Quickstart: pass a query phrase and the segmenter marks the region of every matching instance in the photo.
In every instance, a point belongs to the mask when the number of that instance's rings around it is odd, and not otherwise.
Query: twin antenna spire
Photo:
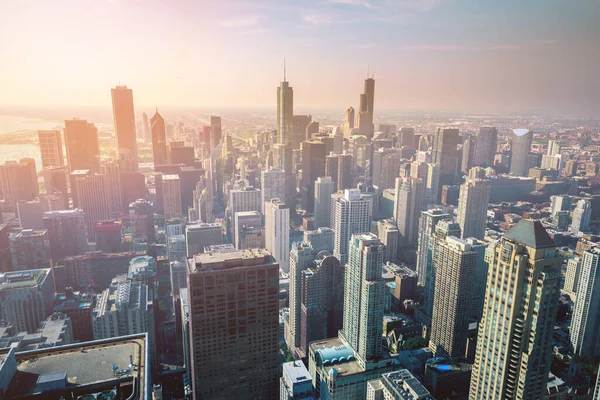
[[[286,82],[286,61],[284,57],[283,64],[283,81]]]

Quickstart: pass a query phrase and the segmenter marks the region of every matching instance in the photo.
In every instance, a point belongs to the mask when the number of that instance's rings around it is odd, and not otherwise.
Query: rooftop
[[[550,237],[540,221],[536,220],[531,220],[523,219],[504,234],[505,238],[535,249],[547,248],[556,246],[552,238]]]
[[[146,346],[147,336],[145,334],[95,341],[26,352],[17,353],[17,371],[10,384],[7,394],[11,399],[25,398],[36,393],[36,384],[40,376],[45,376],[65,371],[67,379],[67,388],[62,390],[53,397],[58,398],[62,395],[70,399],[69,393],[75,390],[79,390],[86,386],[94,385],[94,391],[112,389],[118,381],[125,383],[131,380],[140,394],[139,399],[146,399],[146,363],[147,359]],[[130,355],[133,359],[134,367],[130,367]],[[133,382],[134,377],[139,380]],[[0,357],[8,353],[4,352]]]
[[[276,263],[270,252],[265,249],[246,249],[227,252],[212,252],[199,254],[194,256],[195,266],[195,271],[210,269],[224,269],[246,265],[269,264]]]
[[[290,378],[292,384],[302,383],[304,382],[311,381],[311,377],[307,369],[304,365],[302,361],[296,360],[297,361],[287,362],[282,365],[284,375]]]
[[[6,290],[24,287],[34,287],[42,284],[50,272],[52,270],[48,269],[42,269],[19,271],[0,273],[0,290]]]

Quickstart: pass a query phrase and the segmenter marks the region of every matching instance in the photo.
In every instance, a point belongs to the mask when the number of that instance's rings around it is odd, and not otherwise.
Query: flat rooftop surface
[[[142,377],[145,372],[145,341],[141,338],[132,338],[113,342],[107,341],[80,345],[50,348],[44,351],[17,354],[17,371],[9,387],[8,393],[11,397],[26,396],[35,393],[37,379],[40,375],[66,371],[68,384],[66,389],[98,383],[112,381],[122,378],[116,378],[112,368],[115,364],[119,371],[127,369],[132,355],[134,362],[138,366],[132,375]],[[142,392],[145,388],[141,378],[139,386]],[[126,378],[131,375],[121,377]]]

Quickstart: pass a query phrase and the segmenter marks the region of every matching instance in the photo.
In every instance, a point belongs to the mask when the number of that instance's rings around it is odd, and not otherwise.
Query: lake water
[[[61,121],[53,121],[3,115],[0,115],[0,135],[17,132],[43,130],[57,128],[61,127]],[[36,168],[41,171],[41,155],[38,146],[33,144],[15,144],[13,145],[0,145],[0,164],[10,160],[17,160],[24,157],[34,158],[36,162]]]

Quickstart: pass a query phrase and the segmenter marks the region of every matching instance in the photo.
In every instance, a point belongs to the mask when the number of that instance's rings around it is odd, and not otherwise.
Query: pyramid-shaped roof
[[[510,229],[504,236],[506,238],[529,247],[538,249],[540,248],[555,247],[556,245],[543,226],[540,221],[536,220],[523,219]]]

